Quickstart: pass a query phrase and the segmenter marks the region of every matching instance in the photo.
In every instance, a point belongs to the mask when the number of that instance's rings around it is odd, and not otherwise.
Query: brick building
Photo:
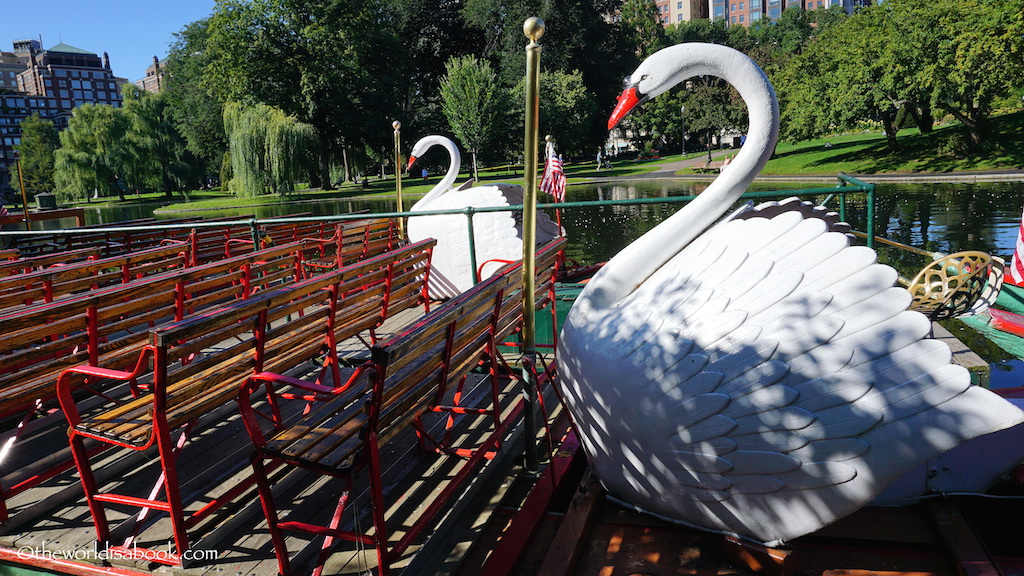
[[[143,91],[154,93],[160,92],[164,86],[164,71],[168,60],[160,60],[154,55],[152,64],[147,68],[145,77],[135,81],[136,86]]]
[[[656,0],[658,11],[663,25],[667,26],[679,22],[697,19],[708,19],[708,14],[709,4],[708,0]]]
[[[0,95],[0,193],[13,187],[11,183],[14,167],[14,146],[20,144],[20,124],[22,120],[34,114],[53,122],[57,128],[63,128],[75,107],[88,103],[120,107],[122,103],[120,86],[128,80],[113,76],[107,54],[101,57],[94,53],[61,43],[47,50],[42,50],[39,40],[14,41],[13,52],[0,52],[0,88],[6,88]],[[14,81],[13,87],[8,83],[12,72]]]

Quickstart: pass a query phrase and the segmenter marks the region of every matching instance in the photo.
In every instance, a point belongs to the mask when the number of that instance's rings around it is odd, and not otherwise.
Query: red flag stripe
[[[1013,284],[1024,285],[1024,215],[1022,215],[1022,221],[1019,227],[1017,239],[1010,269],[1010,274]]]

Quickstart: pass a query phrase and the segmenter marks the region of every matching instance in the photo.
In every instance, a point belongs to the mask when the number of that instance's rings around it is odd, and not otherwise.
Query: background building
[[[164,71],[166,66],[167,60],[160,60],[154,55],[152,65],[147,68],[146,72],[146,76],[142,79],[135,81],[136,86],[140,89],[147,92],[156,93],[162,91],[164,84]]]
[[[843,6],[849,14],[857,7],[872,4],[871,0],[708,0],[707,10],[712,20],[724,20],[730,24],[748,26],[764,17],[772,21],[777,21],[785,8],[796,7],[806,10],[811,10],[838,5]]]
[[[708,19],[708,14],[709,4],[708,0],[657,0],[656,2],[662,23],[666,26],[684,21],[688,21],[696,19]]]
[[[14,165],[14,146],[20,144],[20,122],[34,113],[53,122],[58,129],[65,127],[74,108],[87,103],[120,107],[122,103],[120,88],[127,80],[113,75],[107,53],[101,59],[97,54],[62,43],[43,51],[39,40],[21,40],[13,43],[13,52],[0,52],[0,89],[0,126],[0,194],[11,189],[11,178]]]

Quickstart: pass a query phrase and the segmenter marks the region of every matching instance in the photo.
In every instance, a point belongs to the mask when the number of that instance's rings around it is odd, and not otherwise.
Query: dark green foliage
[[[202,162],[201,173],[208,177],[217,175],[227,144],[223,126],[223,105],[211,92],[204,81],[204,70],[209,59],[206,47],[209,31],[209,18],[190,23],[176,34],[168,56],[165,78],[166,84],[165,92],[169,108],[169,115],[178,131],[186,140],[188,150]]]
[[[54,188],[54,166],[55,152],[60,144],[59,137],[51,121],[41,119],[39,115],[35,114],[21,121],[21,143],[14,148],[20,155],[20,165],[26,191],[32,194],[44,192],[51,192]]]

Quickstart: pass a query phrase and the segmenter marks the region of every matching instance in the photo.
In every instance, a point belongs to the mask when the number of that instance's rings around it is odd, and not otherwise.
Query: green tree
[[[21,121],[21,135],[20,144],[14,147],[19,154],[21,168],[26,189],[32,193],[48,192],[54,190],[54,163],[55,153],[60,144],[59,138],[52,122],[41,118],[37,113]]]
[[[636,56],[642,59],[665,47],[667,44],[665,32],[657,6],[653,0],[624,0],[621,9],[621,17],[620,22],[621,30],[629,46],[632,46]]]
[[[508,112],[506,92],[498,85],[497,77],[489,63],[471,56],[450,59],[446,67],[446,74],[441,81],[441,91],[444,113],[455,135],[472,156],[474,180],[478,178],[477,155],[481,150],[492,146]]]
[[[835,19],[816,34],[810,48],[791,60],[773,80],[781,96],[784,137],[805,138],[849,127],[868,119],[882,122],[890,149],[897,149],[896,132],[900,111],[908,111],[923,133],[932,129],[932,109],[939,109],[955,117],[965,127],[973,144],[984,142],[988,129],[987,123],[994,101],[1012,90],[1024,73],[1024,0],[968,1],[941,0],[925,3],[908,0],[889,0],[883,4],[864,8],[846,18]]]
[[[188,150],[201,161],[201,170],[204,176],[209,177],[218,173],[227,148],[223,122],[223,105],[208,89],[203,74],[209,60],[209,54],[206,48],[209,31],[209,19],[203,19],[187,25],[177,33],[171,45],[167,60],[165,92],[169,107],[168,114],[178,131],[186,140]]]
[[[445,0],[395,0],[394,5],[402,47],[404,68],[392,71],[406,80],[399,84],[398,93],[404,134],[417,135],[447,131],[447,122],[443,114],[439,83],[445,72],[446,63],[453,57],[484,53],[483,35],[479,30],[469,27],[461,16],[462,3]]]
[[[122,109],[104,105],[86,104],[75,109],[66,129],[60,133],[61,146],[55,153],[55,186],[59,197],[66,200],[88,199],[93,195],[104,197],[116,193],[123,196],[123,189],[118,186],[127,154],[125,137],[131,123]]]
[[[522,25],[527,17],[538,16],[548,24],[540,42],[542,46],[541,67],[544,72],[560,72],[571,75],[578,72],[601,113],[595,113],[588,120],[588,140],[591,147],[603,142],[607,135],[605,112],[612,109],[622,86],[622,80],[638,63],[634,45],[630,44],[622,33],[616,16],[623,0],[466,0],[462,12],[467,24],[481,35],[484,48],[475,54],[487,59],[495,68],[502,86],[512,89],[522,81],[525,73],[525,47],[528,41],[523,34]],[[547,96],[546,88],[542,86],[542,109]],[[522,130],[522,125],[509,127],[517,133]]]
[[[233,178],[230,183],[231,190],[238,196],[251,197],[274,192],[286,194],[294,189],[297,178],[304,168],[303,161],[316,143],[315,132],[310,125],[301,122],[278,109],[262,104],[250,106],[230,102],[225,106],[224,123],[228,138]]]
[[[968,132],[972,145],[980,145],[991,133],[989,118],[993,111],[993,101],[1017,87],[1024,72],[1024,0],[968,0],[961,2],[942,0],[938,17],[939,42],[935,50],[927,55],[929,60],[915,77],[922,87],[927,88],[934,106],[952,115],[964,125]],[[901,0],[892,9],[917,6],[907,0]]]
[[[197,185],[199,177],[198,162],[195,156],[188,151],[186,142],[179,132],[171,118],[168,96],[164,93],[155,94],[142,91],[132,84],[125,84],[122,88],[124,103],[123,110],[130,123],[126,136],[126,165],[122,167],[130,187],[160,190],[169,198],[173,191]]]
[[[589,128],[593,117],[597,115],[597,104],[594,96],[584,84],[580,71],[570,73],[556,72],[541,72],[540,81],[543,96],[540,103],[539,120],[541,136],[552,135],[558,144],[558,149],[564,154],[581,156],[587,154],[592,145]],[[513,90],[512,102],[525,103],[525,78]],[[524,106],[514,106],[515,125],[521,129],[524,124]]]
[[[400,71],[404,70],[395,30],[397,24],[392,4],[379,0],[353,0],[324,2],[317,0],[218,0],[209,24],[209,36],[206,46],[209,56],[204,75],[207,87],[222,102],[235,101],[251,104],[262,103],[277,108],[314,128],[317,136],[314,168],[309,175],[311,185],[329,188],[331,162],[342,143],[386,142],[389,131],[382,130],[396,114],[398,103],[394,96],[402,79]]]

